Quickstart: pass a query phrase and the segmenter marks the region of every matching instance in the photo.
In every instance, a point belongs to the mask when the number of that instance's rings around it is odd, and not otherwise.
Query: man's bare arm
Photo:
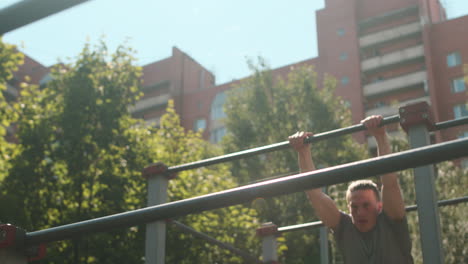
[[[320,190],[322,189],[310,189],[305,192],[312,206],[323,223],[326,226],[333,229],[337,229],[340,219],[340,213],[336,206],[335,202],[327,195]],[[312,133],[304,132],[299,132],[289,137],[289,142],[298,153],[298,159],[299,165],[301,172],[306,172],[315,170],[315,166],[311,154],[310,145],[304,143],[304,139],[312,135]]]
[[[382,188],[382,197],[383,209],[386,214],[390,219],[397,220],[403,219],[405,216],[405,207],[398,179],[398,175],[395,173],[389,173],[381,176]],[[369,133],[374,136],[376,140],[378,149],[378,156],[386,155],[391,153],[391,149],[389,141],[386,133],[384,128],[379,126],[382,120],[382,116],[370,116],[361,122],[368,128]]]

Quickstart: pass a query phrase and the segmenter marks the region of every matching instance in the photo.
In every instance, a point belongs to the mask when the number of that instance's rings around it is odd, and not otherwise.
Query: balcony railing
[[[377,57],[375,57],[362,61],[361,66],[362,71],[368,71],[373,70],[387,66],[401,63],[420,58],[424,57],[424,46],[420,45],[390,53]]]
[[[130,113],[140,112],[153,107],[166,104],[170,98],[170,94],[166,94],[158,96],[144,99],[143,99],[137,102],[134,106],[130,106],[129,109]]]
[[[363,48],[367,47],[392,40],[397,39],[415,34],[421,31],[421,27],[418,21],[413,23],[389,29],[368,35],[364,36],[359,39],[360,47]]]
[[[414,103],[416,103],[424,101],[428,103],[430,106],[431,102],[429,96],[426,96],[418,98],[404,101],[396,104],[380,107],[373,108],[366,111],[366,116],[377,115],[381,115],[385,117],[394,115],[398,114],[398,109],[403,106]]]
[[[426,71],[420,71],[409,74],[389,79],[366,85],[363,88],[363,92],[365,97],[374,96],[379,94],[386,93],[396,91],[402,89],[420,84],[424,84],[425,80],[427,79],[427,75]]]

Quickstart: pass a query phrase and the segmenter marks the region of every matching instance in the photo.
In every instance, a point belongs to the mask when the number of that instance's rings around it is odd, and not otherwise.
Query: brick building
[[[347,101],[352,113],[353,122],[357,123],[366,116],[373,114],[380,114],[387,116],[396,114],[399,106],[414,102],[425,101],[431,104],[437,122],[453,119],[468,115],[466,106],[467,96],[466,85],[463,78],[463,64],[468,62],[468,16],[447,21],[445,10],[438,0],[325,0],[325,8],[316,11],[317,27],[318,57],[310,59],[272,70],[275,76],[287,74],[294,65],[314,65],[319,75],[327,73],[336,77],[338,81],[337,94]],[[135,117],[144,119],[150,124],[157,124],[167,105],[168,99],[173,99],[183,126],[187,129],[203,129],[205,138],[217,143],[226,132],[221,120],[224,116],[222,108],[226,96],[224,92],[238,85],[240,80],[217,85],[213,74],[178,48],[173,47],[171,57],[143,66],[143,85],[144,97],[130,110]],[[468,135],[468,128],[462,126],[433,134],[435,141],[447,140],[462,136]],[[363,133],[356,136],[359,141],[366,141]]]

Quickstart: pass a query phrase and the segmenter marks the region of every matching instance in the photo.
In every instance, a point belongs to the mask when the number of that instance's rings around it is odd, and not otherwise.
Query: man
[[[307,196],[312,206],[324,225],[332,229],[338,247],[343,255],[346,264],[402,264],[413,263],[411,252],[411,245],[405,213],[405,208],[397,176],[394,172],[381,176],[382,189],[380,193],[377,187],[372,181],[364,180],[351,183],[346,194],[347,203],[350,215],[338,210],[334,201],[319,189],[314,189],[306,191]],[[316,170],[312,158],[310,145],[304,143],[304,139],[313,135],[309,132],[299,132],[289,137],[289,142],[298,153],[299,166],[302,172]],[[360,121],[367,129],[370,135],[375,137],[378,149],[378,155],[385,155],[391,153],[390,145],[384,128],[379,126],[382,120],[382,116],[372,116]]]

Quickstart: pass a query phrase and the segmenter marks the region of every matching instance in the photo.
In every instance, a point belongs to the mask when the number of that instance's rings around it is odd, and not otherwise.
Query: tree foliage
[[[7,128],[10,127],[17,117],[12,104],[8,102],[4,95],[7,89],[7,84],[13,77],[13,72],[17,71],[19,66],[23,61],[23,56],[21,53],[17,52],[15,46],[4,43],[0,36],[0,183],[6,175],[10,165],[9,160],[14,156],[15,152],[14,145],[6,141],[7,132]]]
[[[286,79],[275,78],[261,58],[258,66],[253,63],[249,62],[253,74],[229,94],[225,109],[227,116],[225,121],[229,133],[224,139],[223,143],[227,152],[232,152],[279,142],[285,141],[289,135],[299,131],[323,132],[351,125],[350,112],[344,105],[344,101],[334,95],[337,80],[327,77],[319,89],[318,77],[312,66],[297,67],[289,73]],[[246,183],[298,172],[297,155],[291,150],[266,154],[236,162],[233,166],[233,175],[239,178],[242,183]],[[262,221],[272,221],[279,226],[283,226],[307,222],[317,219],[304,194],[301,192],[278,198],[261,200],[254,203],[260,214]],[[324,167],[340,164],[361,159],[367,156],[363,147],[355,143],[350,135],[330,140],[314,143],[313,148],[314,159],[317,166]],[[318,246],[316,240],[317,232],[312,235],[300,233],[287,233],[286,238],[286,243],[281,248],[284,263],[303,263],[305,259],[318,260]],[[329,190],[335,195],[340,192],[344,187],[341,185]]]
[[[44,87],[29,85],[24,87],[16,111],[19,115],[17,138],[18,155],[10,161],[11,168],[0,188],[0,218],[2,222],[9,222],[31,231],[76,222],[144,207],[146,203],[146,182],[141,176],[141,169],[156,160],[171,165],[180,164],[210,156],[219,152],[202,140],[200,134],[185,132],[181,125],[171,103],[168,108],[168,112],[162,119],[160,128],[149,128],[132,118],[126,109],[139,97],[141,69],[133,64],[132,49],[122,46],[109,56],[105,43],[92,48],[88,43],[74,63],[56,66],[52,72],[53,80]],[[43,263],[144,263],[144,225],[107,232],[82,236],[78,238],[49,244],[48,256]],[[193,227],[239,247],[251,246],[254,239],[251,226],[256,225],[254,212],[241,206],[227,208],[184,217],[181,221]],[[169,195],[172,201],[233,187],[235,183],[225,165],[180,173],[177,179],[171,181]],[[171,228],[168,235],[168,263],[242,263],[240,259]]]
[[[468,260],[466,256],[467,251],[466,242],[468,235],[468,209],[467,202],[454,205],[439,207],[439,212],[440,228],[444,258],[444,263],[450,264],[461,263],[466,263]],[[437,176],[435,183],[436,187],[437,199],[442,200],[453,199],[466,196],[466,187],[468,183],[468,172],[452,162],[443,162],[435,166]],[[420,238],[418,213],[415,211],[407,214],[410,231],[413,247],[412,254],[416,263],[423,263],[422,251]],[[400,177],[402,184],[403,191],[405,195],[405,201],[407,205],[417,204],[414,182],[414,175],[412,170],[407,170],[402,172]]]

